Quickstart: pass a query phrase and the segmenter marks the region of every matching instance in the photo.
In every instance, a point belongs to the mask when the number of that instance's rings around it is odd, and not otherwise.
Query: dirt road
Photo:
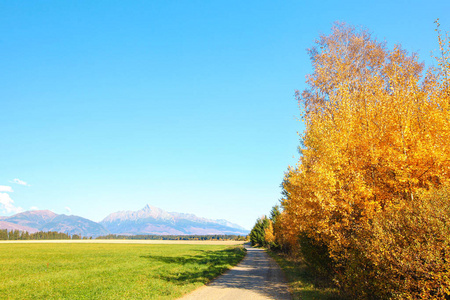
[[[243,299],[292,299],[288,290],[288,286],[284,279],[281,269],[263,250],[250,247],[246,245],[247,251],[247,255],[240,264],[228,271],[223,275],[215,279],[206,286],[202,287],[183,297],[179,300],[210,299],[230,299],[234,300]]]

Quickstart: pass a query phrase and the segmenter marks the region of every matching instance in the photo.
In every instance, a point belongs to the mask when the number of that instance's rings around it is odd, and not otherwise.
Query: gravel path
[[[234,300],[243,299],[292,299],[288,289],[288,287],[281,270],[274,260],[267,255],[263,250],[250,247],[246,245],[247,250],[247,254],[240,264],[228,271],[211,282],[206,286],[200,288],[181,298],[183,300],[206,299],[230,299]]]

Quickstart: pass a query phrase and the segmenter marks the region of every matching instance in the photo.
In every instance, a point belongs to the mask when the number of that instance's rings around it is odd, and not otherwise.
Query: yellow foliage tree
[[[408,53],[398,45],[390,51],[383,42],[379,42],[366,31],[342,24],[335,24],[330,35],[323,35],[316,42],[316,46],[308,50],[315,71],[307,79],[308,89],[296,95],[303,109],[302,117],[306,127],[302,140],[301,158],[297,166],[289,169],[283,184],[285,195],[283,200],[282,235],[295,249],[299,232],[305,232],[311,237],[328,245],[332,255],[343,255],[350,242],[349,236],[360,226],[370,223],[374,216],[382,211],[408,201],[414,201],[414,194],[450,182],[450,102],[448,53],[444,40],[440,40],[442,55],[438,69],[430,69],[423,75],[424,64],[418,62],[417,55]]]
[[[269,222],[268,227],[264,229],[265,235],[265,242],[270,245],[270,244],[275,242],[274,231],[273,227],[273,223],[272,220],[269,220]]]

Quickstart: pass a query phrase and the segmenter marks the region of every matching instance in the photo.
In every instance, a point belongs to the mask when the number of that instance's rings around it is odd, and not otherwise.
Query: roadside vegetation
[[[5,299],[174,299],[203,285],[238,263],[245,255],[245,249],[241,246],[193,245],[90,244],[76,244],[72,243],[44,244],[20,243],[22,244],[0,244],[0,298]]]
[[[345,299],[339,296],[339,291],[329,279],[325,277],[317,276],[302,260],[297,257],[278,252],[268,250],[267,252],[278,264],[282,269],[288,282],[294,300],[340,300]]]
[[[280,207],[274,207],[269,217],[259,218],[250,234],[250,239],[254,245],[261,245],[279,253],[286,259],[278,258],[292,282],[308,282],[300,275],[301,280],[291,279],[307,270],[311,277],[333,284],[340,296],[350,299],[450,299],[450,178],[450,39],[440,29],[437,21],[437,41],[436,66],[426,69],[416,54],[409,53],[399,45],[389,49],[384,42],[377,41],[368,31],[343,24],[335,24],[330,35],[322,35],[308,51],[312,62],[313,73],[307,77],[308,88],[297,95],[306,129],[301,137],[300,158],[297,166],[288,168],[283,184],[283,196]],[[313,289],[321,286],[312,280]],[[285,258],[293,258],[298,264]]]

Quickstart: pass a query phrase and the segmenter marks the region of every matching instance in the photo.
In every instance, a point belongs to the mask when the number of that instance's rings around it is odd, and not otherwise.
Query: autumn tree
[[[392,211],[409,203],[413,205],[421,193],[448,185],[450,180],[450,109],[448,39],[440,38],[441,56],[438,60],[438,68],[431,68],[424,73],[424,64],[420,63],[416,54],[410,54],[399,45],[389,50],[385,43],[377,41],[368,31],[339,23],[332,27],[331,35],[322,35],[308,51],[314,71],[307,79],[308,88],[297,95],[306,129],[302,137],[301,157],[299,163],[288,171],[283,184],[284,198],[282,202],[283,212],[280,218],[283,239],[294,250],[299,248],[299,237],[304,235],[328,251],[337,268],[345,268],[359,232],[372,229],[373,220],[387,211]]]

